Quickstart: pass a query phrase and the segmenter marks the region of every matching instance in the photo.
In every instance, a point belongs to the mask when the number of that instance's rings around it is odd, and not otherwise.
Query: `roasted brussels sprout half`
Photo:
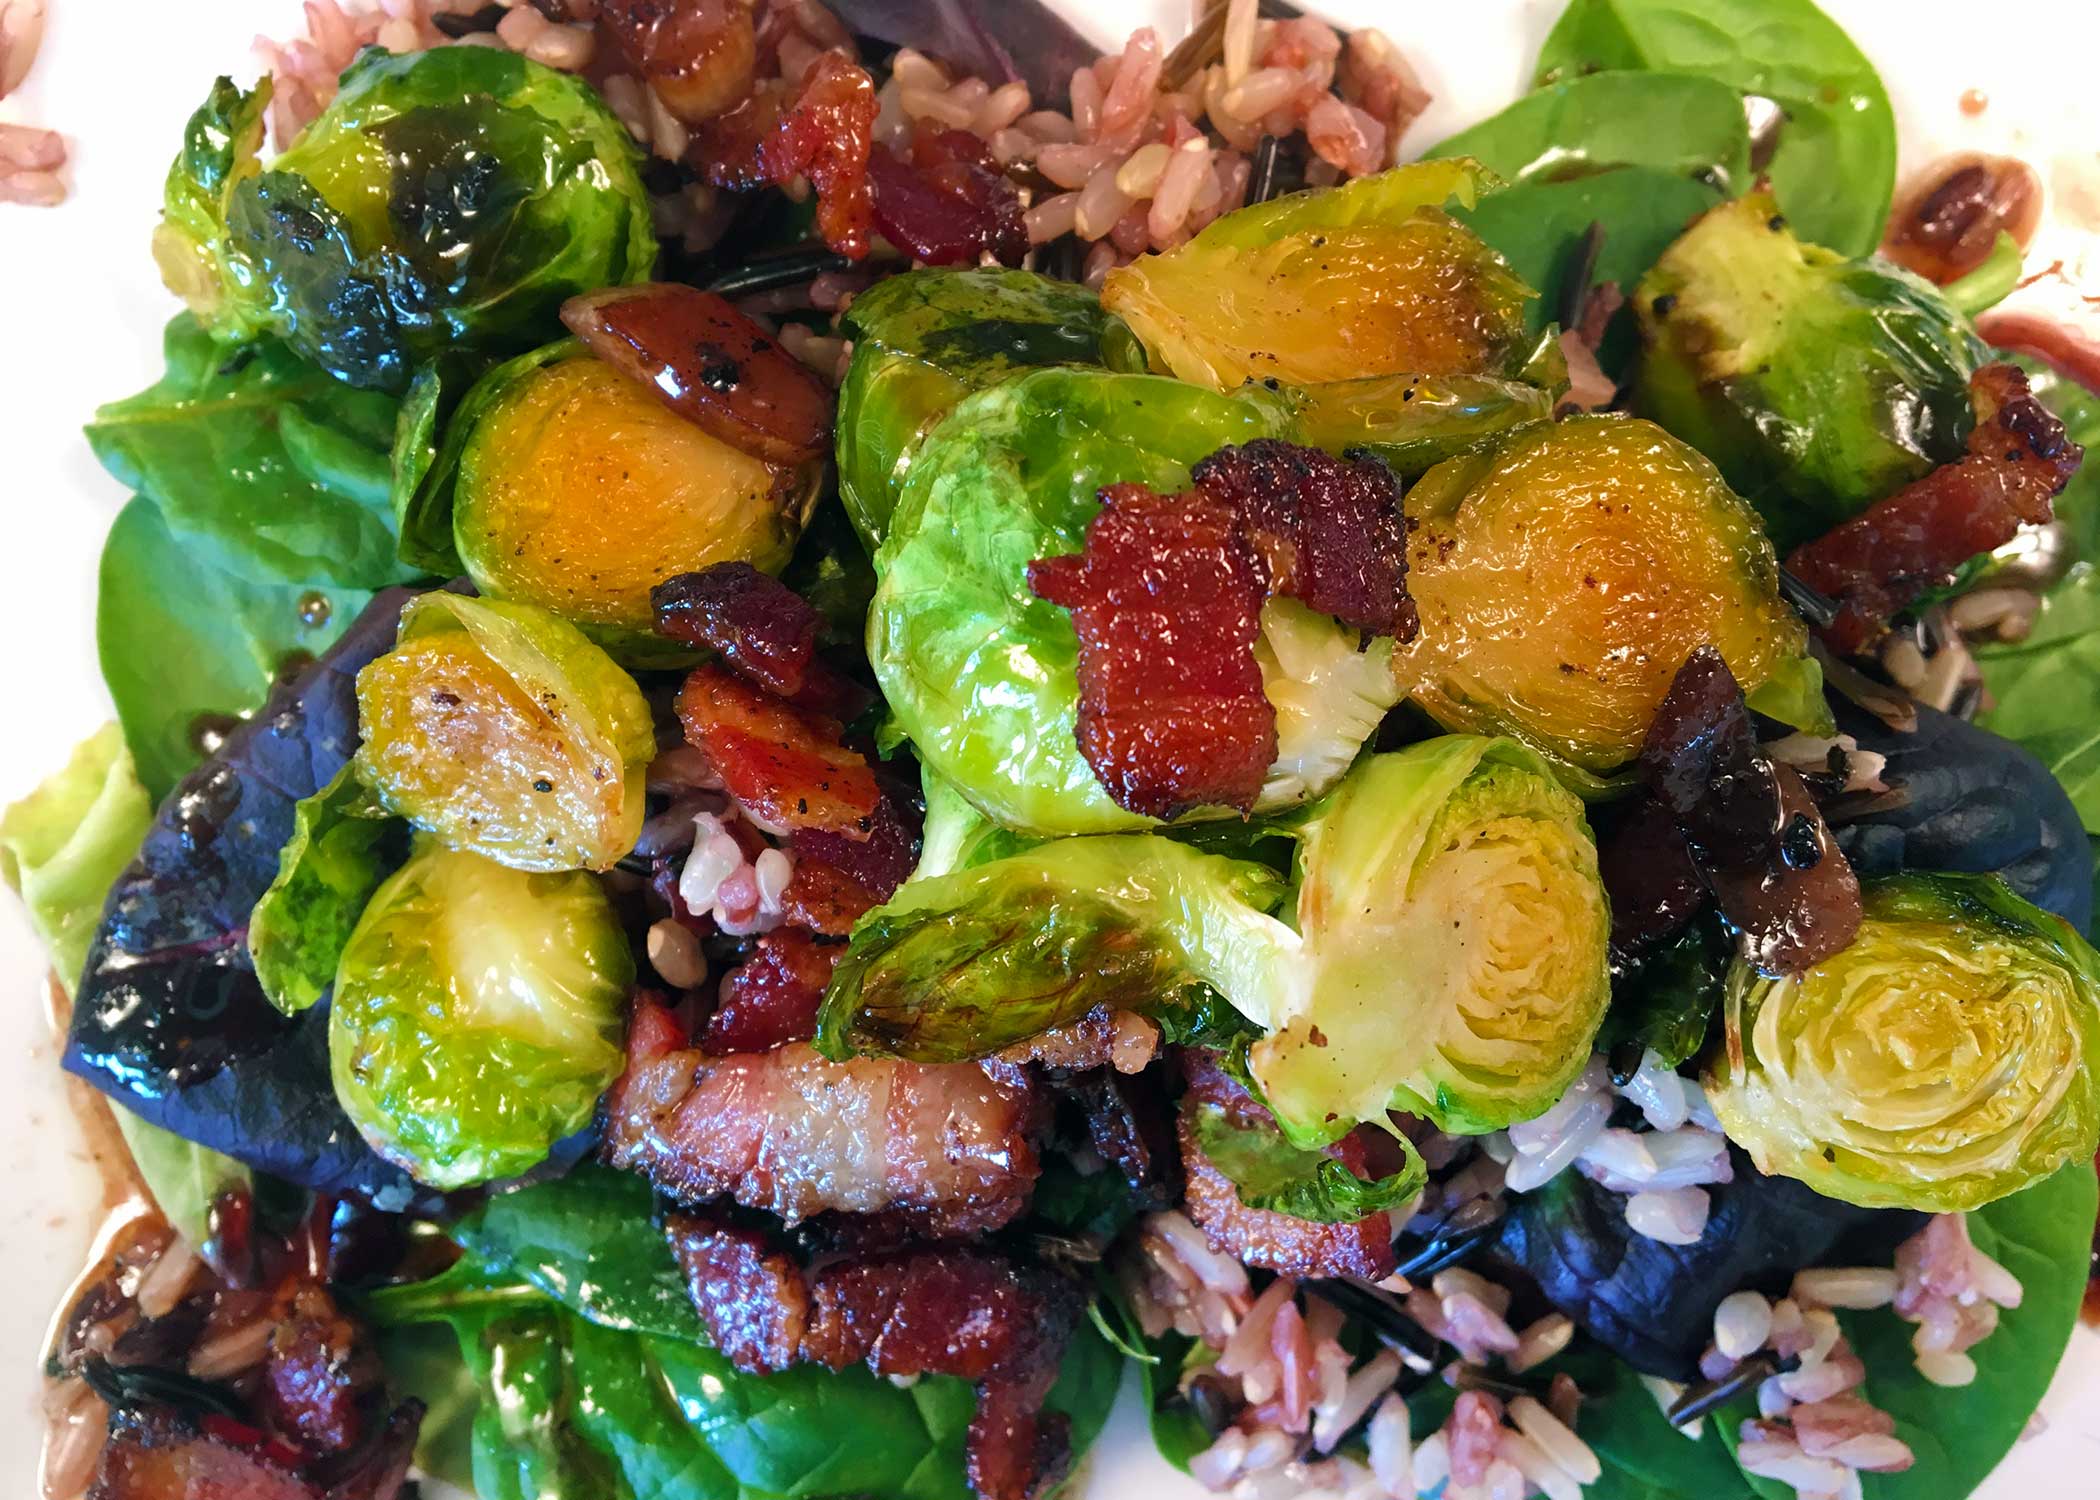
[[[1558,761],[1581,790],[1594,790],[1635,756],[1678,667],[1698,645],[1715,645],[1759,711],[1801,728],[1828,728],[1819,671],[1806,654],[1806,628],[1779,599],[1777,560],[1753,513],[1698,453],[1646,421],[1600,414],[1518,429],[1484,451],[1433,468],[1406,496],[1411,532],[1408,582],[1422,619],[1417,639],[1394,650],[1394,669],[1404,690],[1439,722],[1452,729],[1511,734]]]
[[[608,869],[633,848],[644,814],[644,774],[656,748],[651,714],[634,680],[575,627],[534,606],[437,592],[418,596],[403,610],[397,646],[359,671],[356,685],[362,743],[354,760],[359,777],[392,810],[459,850],[473,851],[521,870]]]
[[[988,267],[968,270],[922,269],[887,278],[855,298],[843,322],[854,343],[853,358],[838,397],[837,452],[840,495],[855,526],[870,548],[880,544],[898,500],[906,470],[920,441],[960,399],[1025,369],[1056,365],[1104,365],[1142,370],[1144,357],[1125,328],[1104,313],[1096,296],[1080,287],[1025,271]]]
[[[223,81],[195,117],[168,185],[166,213],[154,247],[166,278],[212,331],[231,341],[268,328],[312,361],[352,384],[400,391],[417,363],[454,349],[508,352],[546,340],[562,301],[578,292],[647,278],[657,254],[638,150],[590,84],[499,48],[451,47],[400,55],[369,48],[344,74],[336,99],[264,170],[255,161],[266,91],[243,95]]]
[[[1112,271],[1103,286],[1102,305],[1128,322],[1159,370],[1222,391],[1256,379],[1310,384],[1400,373],[1434,375],[1514,373],[1525,357],[1524,303],[1533,294],[1492,249],[1442,210],[1452,200],[1469,207],[1494,180],[1470,159],[1413,164],[1330,188],[1279,198],[1223,216],[1181,247]]]
[[[648,591],[666,578],[724,561],[746,561],[770,572],[785,566],[817,489],[818,469],[774,467],[710,434],[670,409],[639,381],[568,343],[513,359],[481,378],[452,418],[458,453],[449,498],[441,488],[423,503],[450,507],[453,544],[466,572],[484,595],[538,606],[575,623],[623,654],[644,651],[653,620]]]
[[[1068,612],[1035,597],[1025,578],[1031,560],[1080,551],[1102,485],[1131,480],[1168,492],[1187,487],[1190,467],[1223,446],[1293,431],[1290,399],[1258,387],[1225,396],[1167,378],[1054,368],[1028,374],[969,397],[923,446],[876,562],[880,580],[868,617],[868,649],[897,727],[913,741],[923,762],[1006,827],[1042,835],[1119,831],[1148,824],[1112,801],[1076,745],[1077,641]],[[1270,601],[1259,651],[1285,754],[1271,769],[1259,808],[1273,810],[1322,791],[1351,759],[1399,690],[1364,665],[1384,658],[1384,645],[1356,661],[1357,635],[1328,618]]]
[[[634,977],[633,959],[618,920],[596,877],[582,873],[529,873],[427,841],[373,896],[345,946],[335,978],[328,1044],[335,1090],[347,1114],[373,1149],[431,1187],[454,1189],[521,1172],[543,1160],[554,1143],[588,1124],[600,1096],[622,1071],[622,1012]]]
[[[1995,877],[1904,875],[1866,883],[1864,922],[1852,945],[1797,976],[1769,977],[1738,963],[1729,972],[1724,1009],[1727,1044],[1704,1081],[1722,1126],[1764,1170],[1798,1178],[1823,1194],[1861,1205],[1945,1212],[1975,1208],[2046,1178],[2066,1162],[2090,1160],[2100,1142],[2100,956],[2064,922],[2017,898]]]
[[[1206,854],[1155,834],[1062,839],[944,875],[907,881],[887,905],[861,918],[830,985],[819,1019],[818,1048],[831,1056],[880,1055],[931,1063],[971,1060],[1083,1017],[1097,1006],[1152,1015],[1194,1005],[1193,989],[1207,983],[1230,995],[1264,988],[1270,966],[1295,945],[1289,929],[1267,914],[1283,897],[1283,879],[1265,865]]]
[[[1586,1065],[1608,1001],[1608,908],[1582,806],[1535,753],[1510,740],[1448,735],[1363,761],[1308,815],[1301,834],[1296,920],[1304,951],[1290,981],[1227,996],[1270,1032],[1250,1052],[1253,1075],[1287,1134],[1302,1142],[1330,1140],[1395,1108],[1417,1114],[1454,1133],[1483,1133],[1548,1109]]]
[[[1717,206],[1693,224],[1642,280],[1634,296],[1644,347],[1635,389],[1636,409],[1705,452],[1760,513],[1780,550],[1813,539],[1938,465],[1960,457],[1972,419],[1967,382],[1986,351],[1963,317],[1927,281],[1878,258],[1853,260],[1794,238],[1767,191]]]

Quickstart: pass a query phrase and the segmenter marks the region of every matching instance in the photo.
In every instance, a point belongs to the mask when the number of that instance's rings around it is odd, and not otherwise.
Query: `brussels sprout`
[[[184,154],[173,171],[156,253],[167,279],[214,332],[230,341],[269,328],[317,364],[352,384],[400,391],[418,362],[461,347],[501,353],[544,341],[562,300],[580,291],[647,278],[657,254],[638,152],[624,127],[587,83],[501,49],[452,47],[399,56],[368,48],[346,72],[334,101],[265,171],[255,167],[264,91],[243,96],[222,81],[192,123]]]
[[[1782,552],[1821,534],[1933,468],[1961,456],[1972,419],[1967,382],[1986,351],[1966,322],[1927,281],[1879,259],[1852,260],[1793,238],[1769,193],[1759,191],[1709,210],[1670,248],[1641,282],[1634,298],[1645,349],[1635,387],[1636,408],[1713,458],[1733,486],[1755,504]]]
[[[1119,831],[1148,824],[1112,802],[1075,743],[1077,642],[1068,612],[1036,598],[1024,577],[1030,560],[1080,551],[1101,485],[1132,480],[1166,492],[1187,487],[1190,467],[1222,446],[1293,433],[1291,395],[1255,387],[1225,395],[1156,376],[1054,368],[1032,373],[967,398],[921,449],[876,566],[880,578],[868,618],[868,649],[897,727],[914,742],[922,760],[1000,824],[1041,835]],[[1384,657],[1384,644],[1356,660],[1357,634],[1286,601],[1269,602],[1259,652],[1284,754],[1273,766],[1258,810],[1273,810],[1321,792],[1348,763],[1399,691],[1367,668]]]
[[[1422,376],[1410,375],[1377,376],[1294,388],[1287,392],[1303,442],[1334,452],[1372,454],[1403,478],[1416,477],[1442,461],[1489,446],[1508,429],[1551,417],[1562,381],[1557,374],[1544,384],[1479,375]]]
[[[1092,292],[1025,271],[989,267],[970,270],[923,269],[888,278],[855,298],[843,321],[854,342],[853,359],[839,393],[836,429],[839,488],[849,516],[870,549],[880,544],[898,500],[907,468],[920,441],[961,398],[1033,366],[1110,364],[1142,370],[1143,352],[1128,349],[1111,359],[1104,346],[1130,345],[1129,331],[1104,313]]]
[[[746,561],[771,572],[785,565],[817,492],[815,467],[776,468],[731,446],[672,411],[636,380],[564,343],[513,360],[492,370],[469,392],[452,422],[459,446],[450,499],[453,543],[467,573],[484,595],[536,605],[578,624],[616,650],[633,651],[648,641],[653,619],[648,591],[666,578],[723,561]],[[442,466],[438,491],[427,503],[444,505]]]
[[[947,779],[931,769],[922,767],[922,793],[925,806],[919,858],[912,871],[912,880],[928,879],[962,870],[1026,850],[1036,842],[996,824],[972,804]]]
[[[1221,391],[1251,380],[1329,382],[1404,372],[1425,375],[1514,373],[1526,354],[1523,306],[1533,294],[1491,248],[1441,210],[1453,198],[1468,208],[1494,179],[1470,159],[1418,164],[1249,207],[1217,219],[1187,244],[1111,272],[1103,286],[1102,305],[1127,321],[1160,370]]]
[[[354,760],[359,777],[392,810],[446,842],[524,870],[608,869],[633,848],[644,815],[644,772],[656,749],[651,713],[634,680],[573,626],[533,606],[435,592],[419,596],[403,610],[397,646],[358,672],[357,693],[362,743]]]
[[[2044,1179],[2066,1162],[2090,1160],[2100,1142],[2100,956],[2065,923],[2016,897],[1994,877],[1905,875],[1866,883],[1864,923],[1852,945],[1800,975],[1772,978],[1739,963],[1730,969],[1724,1006],[1727,1046],[1706,1077],[1707,1092],[1726,1132],[1766,1171],[1798,1178],[1823,1194],[1863,1206],[1948,1211],[1972,1209]]]
[[[830,1056],[881,1055],[932,1063],[973,1059],[1082,1017],[1099,1005],[1147,1014],[1195,1008],[1205,982],[1231,996],[1270,988],[1272,965],[1297,946],[1293,933],[1266,912],[1283,898],[1283,880],[1266,866],[1202,853],[1155,834],[1063,839],[951,873],[907,882],[886,905],[862,918],[832,979],[819,1019],[818,1049]]]
[[[1236,1005],[1271,1032],[1249,1054],[1254,1077],[1287,1133],[1302,1143],[1331,1140],[1393,1108],[1416,1113],[1455,1133],[1482,1133],[1534,1116],[1550,1106],[1586,1065],[1608,1001],[1608,908],[1581,803],[1559,785],[1543,758],[1510,740],[1449,735],[1364,761],[1308,815],[1301,836],[1296,921],[1304,942],[1301,978],[1250,996],[1228,988]]]
[[[1394,668],[1405,691],[1446,728],[1512,734],[1564,765],[1577,788],[1592,791],[1635,756],[1679,665],[1700,644],[1716,645],[1758,710],[1803,729],[1828,730],[1829,716],[1803,624],[1779,599],[1777,558],[1752,513],[1701,455],[1648,422],[1600,414],[1518,429],[1488,450],[1437,466],[1406,494],[1411,533],[1408,582],[1423,622],[1418,639],[1395,649]]]
[[[554,1143],[589,1123],[600,1096],[622,1071],[622,1012],[634,975],[634,958],[598,879],[585,873],[533,874],[424,841],[408,863],[376,891],[345,946],[335,978],[328,1044],[335,1090],[346,1112],[373,1149],[431,1186],[450,1190],[523,1171],[543,1160]]]

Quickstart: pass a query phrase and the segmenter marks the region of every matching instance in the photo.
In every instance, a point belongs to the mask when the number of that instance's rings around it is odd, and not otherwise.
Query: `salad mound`
[[[2098,390],[1987,337],[2037,219],[2024,168],[1963,163],[1894,211],[1895,121],[1873,66],[1810,1],[1571,0],[1519,101],[1423,154],[1402,139],[1429,101],[1392,40],[1222,0],[1170,51],[1149,28],[1100,58],[1045,5],[595,0],[508,7],[324,2],[253,90],[219,79],[179,142],[152,256],[181,301],[158,385],[100,410],[87,438],[133,495],[107,538],[96,618],[117,721],[0,820],[0,851],[70,1003],[64,1067],[106,1099],[143,1191],[62,1314],[46,1365],[49,1500],[397,1500],[445,1484],[489,1500],[1030,1500],[1076,1492],[1126,1374],[1165,1459],[1239,1500],[1960,1500],[2028,1428],[2077,1319],[2100,1200],[2100,956],[2092,947],[2091,614]]]

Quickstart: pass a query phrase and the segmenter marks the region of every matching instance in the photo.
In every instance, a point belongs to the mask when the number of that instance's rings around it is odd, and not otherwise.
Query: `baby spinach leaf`
[[[1247,1126],[1235,1122],[1220,1108],[1206,1105],[1197,1112],[1194,1128],[1197,1143],[1213,1165],[1234,1184],[1240,1201],[1248,1207],[1276,1212],[1318,1223],[1353,1223],[1409,1200],[1427,1184],[1427,1169],[1411,1144],[1400,1138],[1406,1159],[1401,1169],[1379,1180],[1362,1180],[1325,1152],[1294,1147],[1273,1125]]]
[[[1569,180],[1619,166],[1642,166],[1702,180],[1723,191],[1742,191],[1750,186],[1750,142],[1741,95],[1726,83],[1692,74],[1613,71],[1561,78],[1521,98],[1487,120],[1445,140],[1423,154],[1431,158],[1470,156],[1512,182]]]
[[[136,497],[120,513],[103,546],[97,607],[97,644],[102,670],[146,790],[157,802],[204,756],[199,727],[216,718],[228,725],[258,708],[286,666],[328,647],[372,597],[359,589],[331,588],[325,594],[302,583],[262,583],[233,570],[213,537],[174,531],[151,499]]]
[[[346,763],[323,789],[295,804],[292,835],[280,854],[277,876],[255,905],[248,927],[248,944],[257,978],[271,1003],[290,1015],[314,1005],[332,985],[340,955],[370,896],[407,855],[407,825],[392,819]]]
[[[1717,921],[1702,920],[1692,925],[1628,973],[1614,976],[1612,1004],[1599,1043],[1607,1050],[1625,1043],[1658,1053],[1666,1067],[1677,1068],[1700,1050],[1720,1002],[1731,948]]]
[[[1719,1432],[1721,1422],[1710,1418],[1697,1438],[1671,1426],[1633,1369],[1586,1339],[1550,1364],[1541,1373],[1568,1373],[1583,1393],[1579,1434],[1597,1455],[1604,1470],[1600,1479],[1584,1488],[1584,1500],[1744,1500],[1750,1492]]]
[[[2032,633],[2021,642],[1978,647],[1976,654],[1994,704],[1977,717],[1983,727],[2020,743],[2041,759],[2069,795],[2088,833],[2100,834],[2100,723],[2096,723],[2091,706],[2100,699],[2100,564],[2081,563],[2045,597]]]
[[[2020,1437],[2050,1383],[2077,1320],[2084,1291],[2100,1186],[2089,1163],[2074,1161],[2045,1182],[1969,1214],[1970,1233],[1978,1248],[2004,1265],[2023,1285],[2021,1306],[2002,1312],[1997,1332],[1969,1351],[1979,1371],[1974,1385],[1954,1391],[1930,1384],[1915,1369],[1911,1346],[1913,1327],[1886,1311],[1840,1315],[1849,1340],[1867,1367],[1865,1397],[1897,1418],[1897,1434],[1917,1455],[1917,1465],[1902,1475],[1863,1475],[1863,1491],[1870,1500],[1902,1500],[1921,1495],[1958,1497],[1972,1493]]]
[[[315,584],[370,591],[417,575],[397,559],[389,507],[390,461],[398,400],[345,386],[268,338],[228,352],[186,314],[171,321],[164,336],[165,374],[157,384],[136,396],[102,407],[86,430],[90,445],[109,473],[158,504],[171,530],[210,541],[216,566],[266,585]]]
[[[1776,149],[1766,169],[1782,206],[1803,237],[1850,255],[1865,254],[1878,244],[1893,192],[1897,141],[1893,113],[1877,73],[1844,31],[1809,0],[1573,0],[1544,43],[1535,74],[1540,85],[1610,70],[1697,75],[1775,102],[1786,114]]]

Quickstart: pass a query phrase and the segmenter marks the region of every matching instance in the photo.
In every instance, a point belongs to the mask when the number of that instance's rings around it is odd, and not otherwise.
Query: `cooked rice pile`
[[[67,190],[59,174],[67,160],[65,139],[55,131],[19,124],[0,124],[0,202],[52,207],[64,199]],[[0,99],[4,99],[18,87],[28,73],[42,44],[46,10],[45,0],[0,0]]]

